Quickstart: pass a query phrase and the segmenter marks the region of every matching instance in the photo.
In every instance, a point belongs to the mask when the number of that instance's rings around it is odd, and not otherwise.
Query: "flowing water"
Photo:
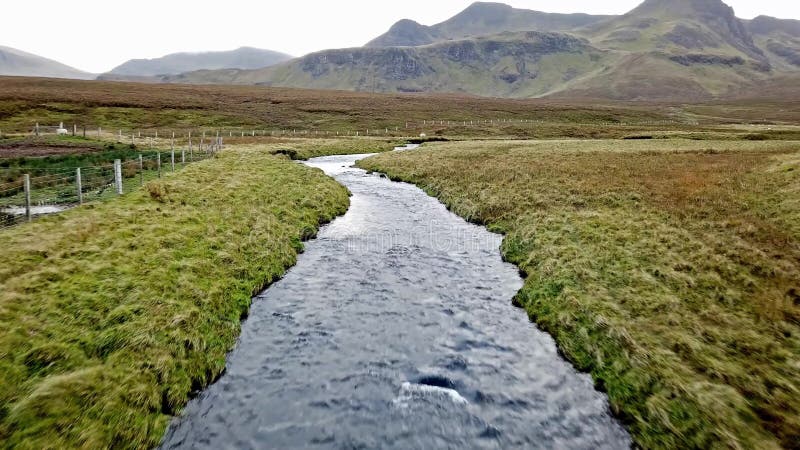
[[[524,311],[514,308],[510,300],[523,283],[515,267],[502,261],[499,251],[501,237],[462,220],[420,189],[351,167],[362,155],[318,158],[306,164],[322,169],[348,187],[353,194],[349,212],[321,230],[286,276],[256,298],[236,349],[229,356],[226,375],[190,403],[182,416],[174,421],[163,442],[163,448],[239,449],[244,448],[538,448],[617,449],[631,446],[627,433],[611,416],[605,395],[595,390],[589,376],[578,373],[560,357],[552,339],[529,322]]]

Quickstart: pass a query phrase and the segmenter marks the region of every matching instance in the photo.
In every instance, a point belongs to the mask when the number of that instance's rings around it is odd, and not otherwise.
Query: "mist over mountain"
[[[0,75],[44,77],[78,79],[93,79],[95,75],[80,70],[66,65],[53,60],[12,48],[8,47],[0,46]]]

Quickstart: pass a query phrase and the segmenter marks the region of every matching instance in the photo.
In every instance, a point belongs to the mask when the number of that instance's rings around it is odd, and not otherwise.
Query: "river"
[[[552,338],[530,323],[524,311],[513,307],[510,300],[523,283],[515,267],[502,261],[499,251],[501,237],[459,218],[415,186],[394,182],[351,166],[363,155],[316,158],[306,164],[322,169],[349,188],[352,194],[350,211],[322,229],[286,276],[256,298],[238,343],[229,356],[225,375],[190,403],[181,416],[172,422],[162,448],[240,449],[249,448],[532,448],[617,449],[630,447],[630,438],[622,426],[611,416],[606,396],[595,390],[589,376],[578,372],[558,354]]]

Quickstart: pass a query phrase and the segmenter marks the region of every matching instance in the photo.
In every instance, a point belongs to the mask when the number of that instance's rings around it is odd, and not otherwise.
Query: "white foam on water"
[[[457,405],[467,405],[469,402],[455,390],[441,387],[435,386],[404,382],[401,387],[399,396],[393,400],[393,405],[403,408],[408,407],[410,402],[415,399],[424,398],[438,398],[448,400]]]

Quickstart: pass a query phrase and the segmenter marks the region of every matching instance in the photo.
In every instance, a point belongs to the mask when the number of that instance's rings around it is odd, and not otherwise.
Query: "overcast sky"
[[[467,7],[473,0],[405,0],[388,2],[356,0],[227,1],[147,0],[128,1],[118,0],[39,0],[35,2],[19,0],[3,0],[1,5],[0,44],[54,59],[86,71],[98,73],[107,71],[129,59],[158,57],[180,51],[226,50],[246,46],[277,50],[297,56],[323,49],[360,46],[384,32],[398,19],[409,18],[428,25],[443,21]],[[503,2],[516,7],[551,12],[582,12],[596,14],[621,14],[635,7],[641,0],[510,0]],[[741,18],[751,18],[761,14],[784,18],[800,19],[800,0],[727,0]]]

